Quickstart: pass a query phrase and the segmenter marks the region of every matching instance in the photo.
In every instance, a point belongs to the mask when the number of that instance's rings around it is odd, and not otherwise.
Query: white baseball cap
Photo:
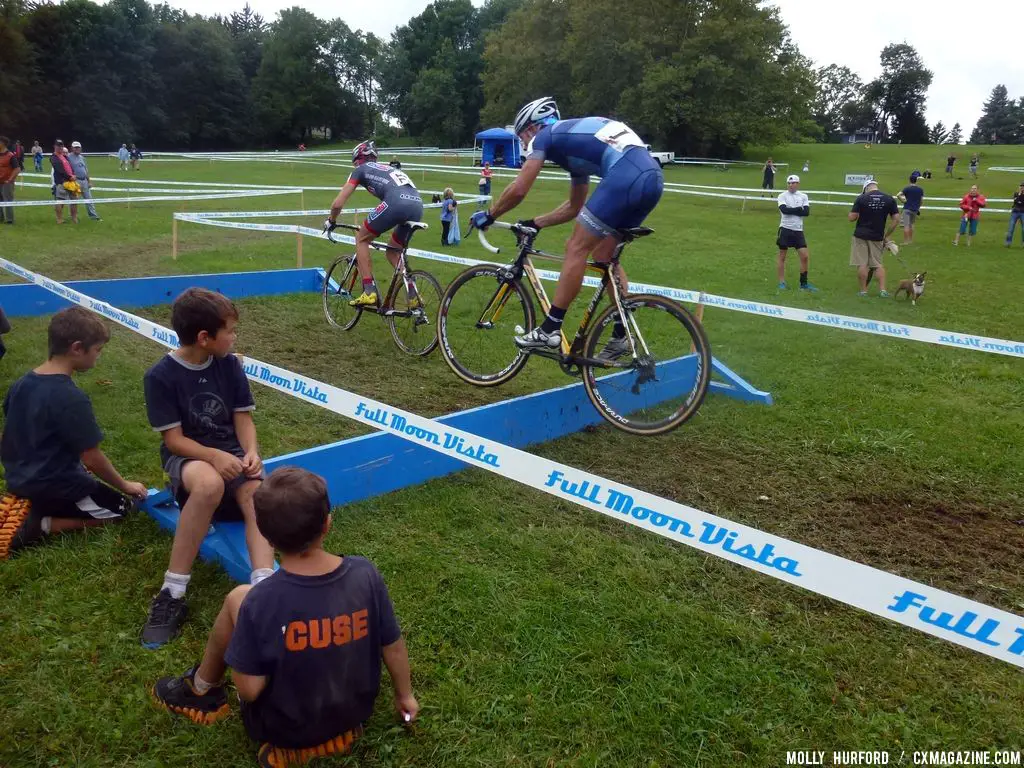
[[[73,141],[71,145],[72,148],[82,148],[82,144],[78,141]]]
[[[799,184],[800,180],[799,176],[795,174],[792,174],[787,177],[787,183],[792,183],[797,182]]]
[[[862,188],[862,192],[867,190],[870,185],[878,186],[878,182],[873,179],[870,179],[864,183]]]

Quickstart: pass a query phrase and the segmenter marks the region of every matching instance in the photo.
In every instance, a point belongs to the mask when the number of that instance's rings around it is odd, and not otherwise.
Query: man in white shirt
[[[787,177],[787,190],[778,195],[778,203],[781,214],[781,219],[777,242],[779,249],[777,266],[778,274],[778,288],[783,291],[788,287],[785,281],[785,259],[790,248],[796,248],[800,259],[800,290],[816,292],[817,288],[808,282],[808,269],[809,255],[804,233],[804,218],[810,214],[809,201],[807,195],[799,191],[800,177],[794,174]]]

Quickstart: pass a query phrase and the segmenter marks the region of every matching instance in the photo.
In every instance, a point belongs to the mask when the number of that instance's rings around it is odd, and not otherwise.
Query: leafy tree
[[[23,0],[0,0],[0,77],[0,125],[6,126],[5,130],[19,129],[29,124],[29,112],[25,96],[32,91],[37,84],[35,69],[35,52],[24,34],[24,27],[27,20],[27,7]],[[12,142],[16,136],[10,136]]]
[[[949,135],[949,132],[940,119],[929,131],[929,142],[933,144],[939,145],[944,144]]]
[[[950,132],[946,143],[950,144],[959,145],[963,143],[962,129],[960,123],[956,122]]]
[[[815,81],[816,95],[812,105],[814,121],[819,125],[826,140],[833,140],[843,127],[844,117],[844,108],[849,104],[859,102],[864,86],[859,76],[847,67],[832,64],[815,70]],[[859,125],[852,129],[856,130],[865,126]]]
[[[924,65],[915,48],[906,42],[885,46],[880,55],[882,74],[865,88],[865,100],[872,105],[875,111],[875,122],[882,140],[901,140],[906,143],[927,143],[927,124],[924,118],[924,111],[927,90],[932,81],[932,74]]]

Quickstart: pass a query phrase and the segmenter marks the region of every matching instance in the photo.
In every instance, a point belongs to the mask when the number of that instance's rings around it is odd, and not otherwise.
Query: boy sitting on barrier
[[[0,445],[0,458],[5,469],[8,493],[0,502],[0,559],[51,534],[119,522],[136,507],[132,498],[145,499],[148,491],[142,483],[125,481],[99,447],[104,435],[97,424],[89,397],[75,385],[71,375],[94,367],[110,333],[101,319],[81,307],[69,307],[53,315],[48,330],[48,360],[13,383],[3,402],[5,425]]]
[[[257,529],[252,498],[264,475],[252,413],[256,406],[239,358],[230,353],[235,342],[238,313],[232,302],[222,295],[202,288],[189,288],[176,298],[172,307],[172,326],[181,345],[146,371],[144,385],[147,413],[151,426],[162,435],[161,458],[180,512],[163,586],[153,600],[141,640],[144,647],[157,648],[177,636],[188,612],[184,597],[195,558],[213,520],[244,520],[247,544],[252,568],[252,585],[273,573],[273,551]]]
[[[393,681],[395,706],[406,723],[415,718],[420,708],[412,692],[407,651],[384,581],[372,563],[362,557],[333,555],[321,548],[331,525],[330,505],[324,479],[296,466],[275,469],[253,496],[259,530],[281,553],[281,570],[256,586],[238,586],[228,595],[209,636],[202,661],[180,677],[162,678],[152,693],[161,705],[200,724],[210,724],[230,713],[223,676],[230,665],[247,733],[260,744],[259,765],[276,768],[304,763],[317,756],[348,752],[371,713],[379,690],[382,657]]]

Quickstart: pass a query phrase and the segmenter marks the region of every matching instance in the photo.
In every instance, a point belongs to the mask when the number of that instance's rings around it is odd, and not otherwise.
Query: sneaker
[[[157,703],[173,713],[185,716],[197,724],[209,725],[230,714],[230,710],[224,685],[213,686],[206,693],[201,695],[194,688],[194,678],[199,666],[195,665],[183,675],[178,677],[167,677],[159,679],[152,691]]]
[[[141,644],[146,648],[155,649],[171,641],[178,635],[187,616],[187,605],[184,599],[176,599],[172,597],[168,589],[161,589],[152,602],[148,618],[141,635]]]
[[[514,337],[514,343],[521,349],[527,350],[534,349],[556,349],[560,347],[561,343],[561,333],[556,333],[548,334],[544,332],[538,327],[523,335]]]
[[[818,289],[812,284],[808,283],[800,285],[800,290],[806,291],[811,293],[818,292]]]
[[[880,298],[889,298],[890,296],[889,292],[884,290],[880,290],[878,294]]]
[[[360,296],[354,299],[349,302],[350,306],[358,308],[365,308],[369,307],[376,308],[378,304],[378,297],[376,292],[372,292],[368,293],[364,291]]]
[[[6,559],[15,552],[39,541],[44,537],[41,525],[41,519],[30,514],[31,506],[29,500],[20,498],[10,494],[5,494],[0,501],[0,560]]]
[[[857,295],[860,297],[867,297],[869,293],[865,290],[861,291],[859,291]]]
[[[330,755],[344,755],[350,753],[355,742],[363,732],[361,727],[338,736],[325,743],[312,748],[298,749],[288,749],[277,747],[269,743],[263,743],[258,752],[257,763],[260,768],[289,768],[289,766],[301,766],[318,757]]]
[[[778,286],[777,286],[779,290],[787,290],[788,287],[785,281],[778,283]]]
[[[611,362],[631,352],[629,340],[624,336],[618,338],[612,337],[606,344],[597,356],[597,359],[603,360]]]

